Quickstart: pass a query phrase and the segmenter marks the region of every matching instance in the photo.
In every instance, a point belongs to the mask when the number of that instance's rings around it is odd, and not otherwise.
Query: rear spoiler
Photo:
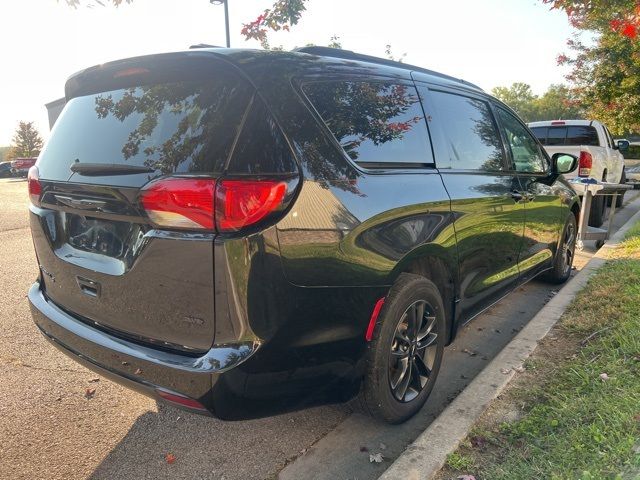
[[[76,97],[137,86],[168,82],[193,78],[200,78],[204,75],[208,75],[220,69],[222,65],[236,69],[234,65],[223,56],[210,51],[196,49],[190,51],[149,55],[129,58],[94,66],[78,72],[69,77],[65,85],[65,97],[66,101]]]

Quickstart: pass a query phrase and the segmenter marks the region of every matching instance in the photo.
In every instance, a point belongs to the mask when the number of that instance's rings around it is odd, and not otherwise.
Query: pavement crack
[[[21,230],[27,230],[31,227],[27,226],[23,226],[25,227],[18,227],[0,230],[0,234],[1,234],[18,231]]]
[[[40,371],[55,372],[63,372],[78,373],[82,374],[86,371],[76,369],[68,368],[52,368],[37,366],[27,363],[22,362],[22,361],[15,357],[5,358],[0,358],[0,364],[11,366],[21,367],[28,368],[34,370]]]

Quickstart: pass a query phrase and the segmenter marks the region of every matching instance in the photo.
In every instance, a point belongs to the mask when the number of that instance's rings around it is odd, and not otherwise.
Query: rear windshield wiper
[[[75,173],[86,176],[119,175],[125,175],[145,173],[151,173],[155,172],[155,169],[149,167],[124,164],[85,163],[76,162],[70,166],[70,170]]]

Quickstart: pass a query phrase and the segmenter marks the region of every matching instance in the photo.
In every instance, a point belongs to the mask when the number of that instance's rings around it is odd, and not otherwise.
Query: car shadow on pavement
[[[139,416],[126,435],[104,459],[89,478],[94,479],[188,478],[199,479],[262,479],[283,467],[289,459],[296,457],[304,447],[314,443],[341,422],[351,412],[347,406],[325,406],[272,417],[254,420],[229,422],[185,412],[170,406],[158,404],[158,412],[150,411]]]
[[[510,301],[496,305],[461,330],[455,342],[446,349],[443,368],[429,403],[415,418],[401,425],[387,425],[359,414],[351,415],[350,405],[323,406],[256,420],[228,422],[192,414],[160,404],[157,412],[150,411],[138,417],[127,434],[94,471],[90,479],[178,478],[251,479],[272,478],[293,459],[303,453],[327,434],[336,438],[324,447],[317,445],[314,463],[324,457],[322,471],[315,472],[312,464],[307,471],[303,460],[302,469],[288,479],[311,474],[309,478],[376,478],[381,472],[380,465],[370,463],[367,452],[379,450],[380,443],[386,445],[385,457],[391,459],[399,455],[486,365],[491,361],[550,298],[552,287],[535,281],[511,294]],[[176,460],[168,464],[166,454],[174,455]]]

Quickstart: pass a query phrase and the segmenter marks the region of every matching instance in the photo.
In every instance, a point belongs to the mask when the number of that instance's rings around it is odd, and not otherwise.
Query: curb
[[[379,478],[379,480],[428,480],[438,473],[444,465],[449,454],[454,452],[489,405],[507,386],[515,374],[515,369],[523,364],[535,350],[539,341],[543,339],[557,322],[576,295],[585,286],[592,274],[605,264],[610,251],[620,243],[629,229],[640,220],[639,210],[596,253],[575,277],[568,282],[534,317],[526,326],[456,398]]]

